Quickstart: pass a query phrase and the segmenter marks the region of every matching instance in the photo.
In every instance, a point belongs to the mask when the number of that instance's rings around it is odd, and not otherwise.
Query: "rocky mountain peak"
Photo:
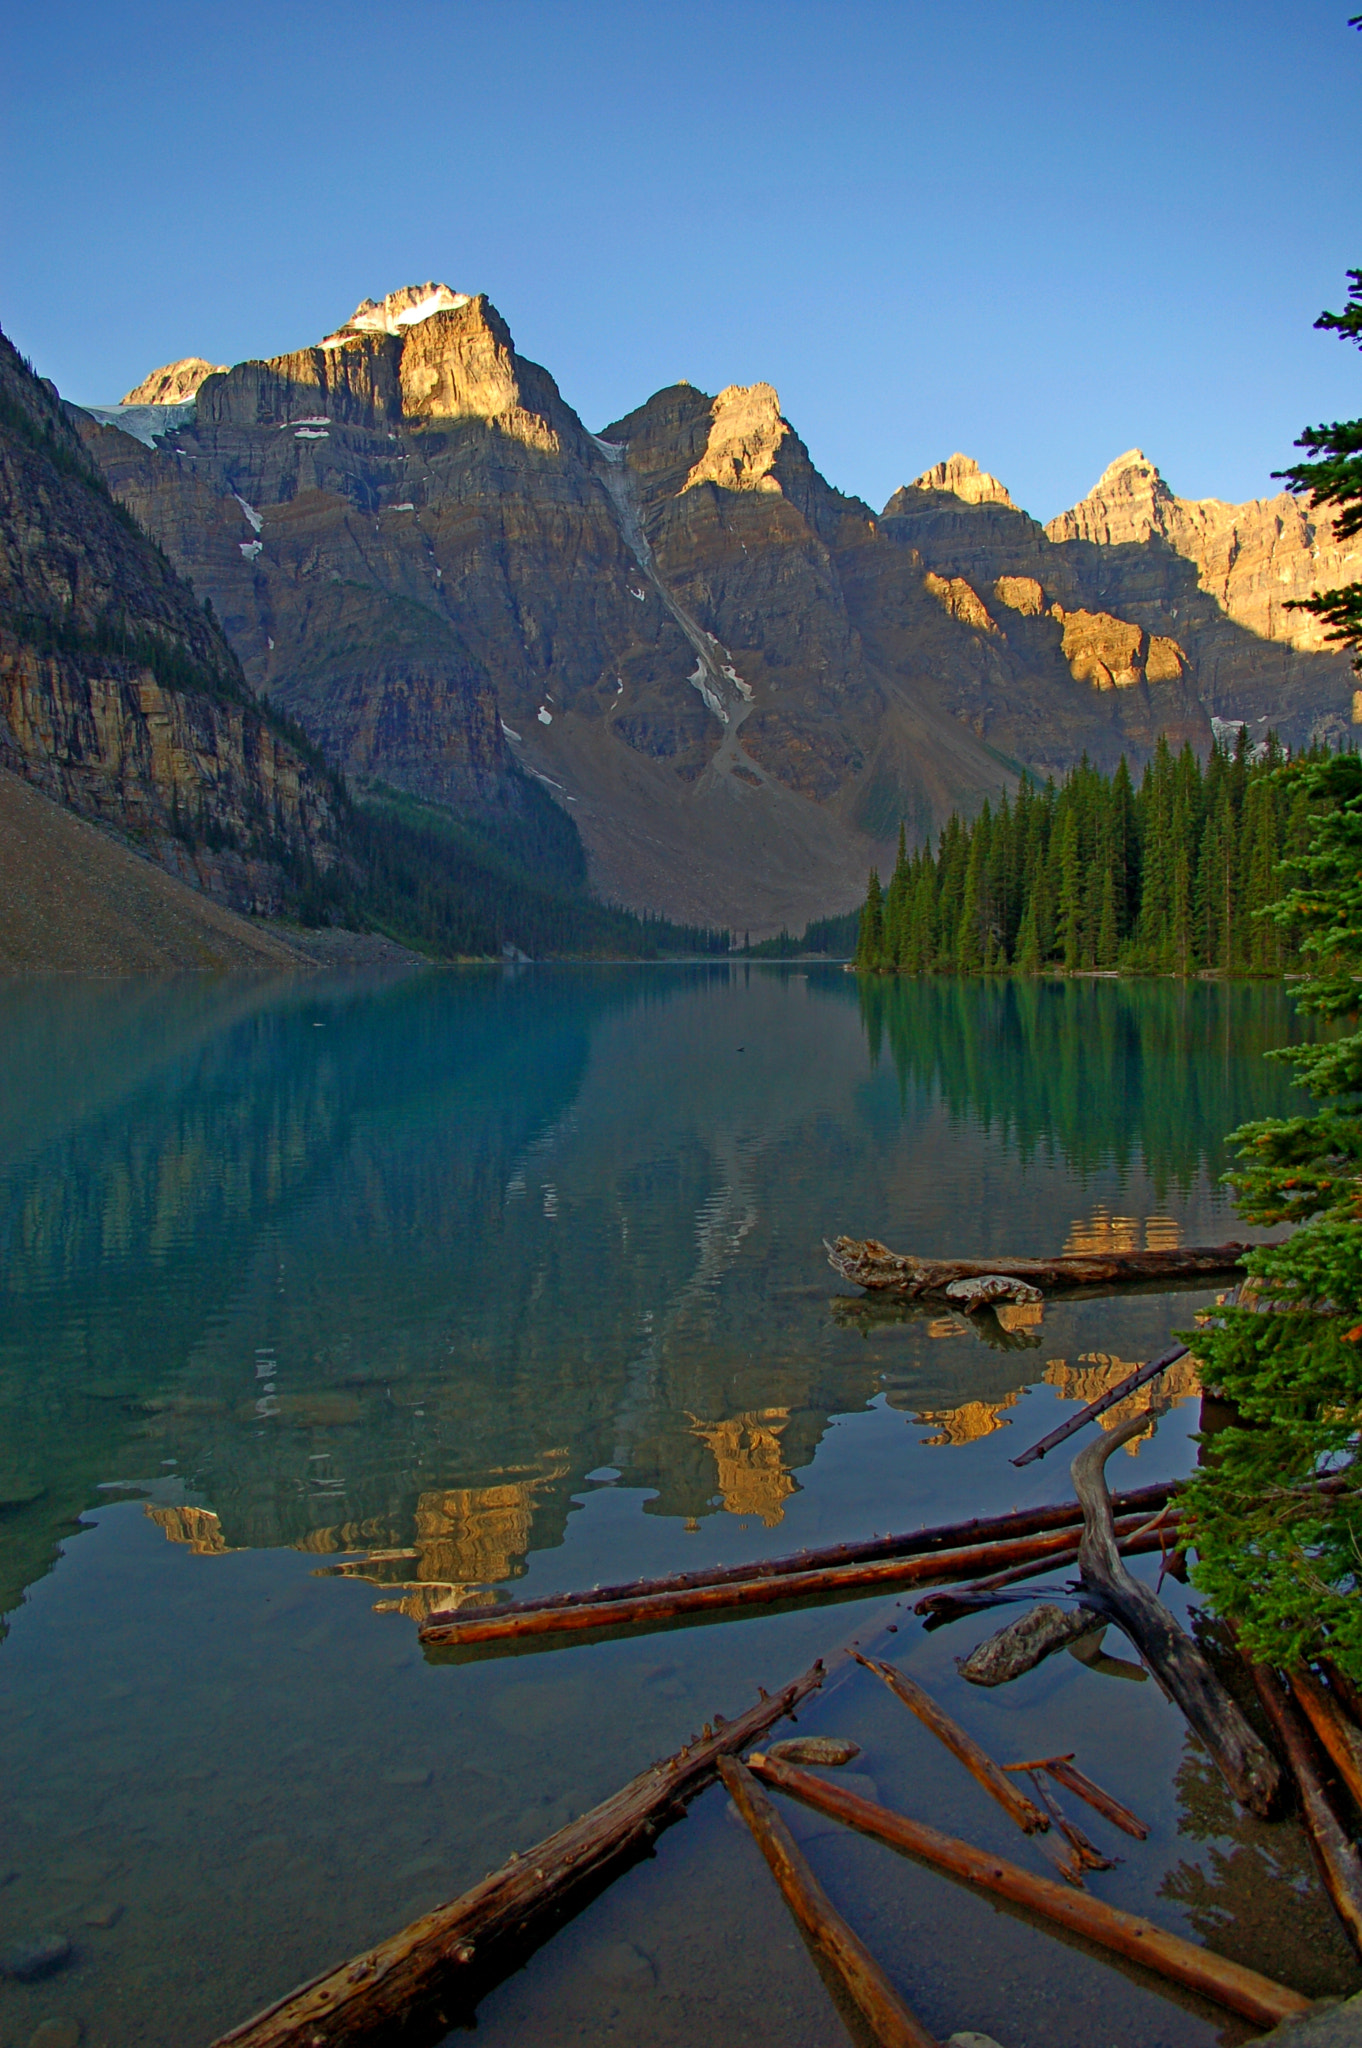
[[[728,490],[778,491],[782,488],[774,472],[781,445],[791,431],[781,415],[778,394],[770,383],[760,382],[748,387],[728,386],[713,401],[709,435],[705,450],[686,478],[685,489],[708,481]]]
[[[396,335],[442,311],[459,309],[469,303],[470,295],[457,293],[443,283],[428,281],[422,284],[407,285],[387,294],[381,301],[363,300],[348,321],[325,339],[323,345],[358,334],[377,333]]]
[[[1009,491],[996,477],[982,470],[973,458],[958,452],[918,476],[909,488],[947,492],[971,504],[996,503],[1015,509]]]
[[[1049,538],[1056,541],[1079,539],[1105,545],[1147,541],[1154,534],[1170,538],[1170,522],[1179,504],[1155,465],[1137,448],[1129,449],[1109,464],[1090,493],[1071,510],[1056,517],[1045,528]]]
[[[176,405],[186,403],[195,397],[200,386],[209,375],[223,373],[229,366],[213,364],[195,355],[156,368],[120,400],[121,405]]]

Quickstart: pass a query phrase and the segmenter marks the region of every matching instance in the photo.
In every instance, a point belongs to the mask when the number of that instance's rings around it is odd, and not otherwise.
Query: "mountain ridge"
[[[136,441],[86,415],[81,432],[108,480],[222,618],[252,684],[297,717],[337,765],[458,810],[500,802],[514,759],[579,825],[600,893],[638,909],[761,931],[847,908],[904,820],[915,839],[1031,771],[1061,772],[1085,751],[1101,763],[1148,756],[1160,734],[1209,747],[1212,717],[1272,716],[1290,742],[1349,729],[1351,677],[1283,605],[1328,555],[1326,529],[1289,500],[1218,509],[1174,499],[1153,466],[1119,458],[1081,505],[1042,528],[970,456],[954,455],[894,494],[880,514],[823,479],[770,384],[667,388],[593,435],[546,370],[522,357],[491,301],[428,282],[368,302],[320,344],[205,376],[191,405]]]

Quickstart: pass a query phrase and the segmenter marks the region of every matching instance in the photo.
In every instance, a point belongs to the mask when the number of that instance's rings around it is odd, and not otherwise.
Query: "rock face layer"
[[[273,913],[284,906],[291,871],[334,862],[334,789],[330,774],[289,740],[251,699],[232,651],[186,585],[111,497],[50,390],[38,382],[0,335],[0,764],[73,810],[127,831],[165,868],[237,909]]]
[[[1115,465],[1094,497],[1046,531],[1016,507],[1001,482],[958,453],[897,493],[880,517],[821,478],[769,385],[666,389],[597,436],[588,433],[545,370],[523,358],[488,299],[428,281],[370,301],[318,345],[203,377],[191,409],[165,407],[163,431],[129,414],[141,439],[75,415],[109,483],[221,618],[252,685],[299,719],[337,765],[463,810],[513,801],[513,760],[541,780],[580,827],[601,893],[632,906],[756,931],[849,907],[905,820],[914,838],[1008,786],[1022,767],[1061,771],[1079,757],[1145,759],[1161,735],[1209,746],[1212,716],[1274,722],[1290,742],[1346,727],[1352,678],[1265,591],[1290,563],[1295,593],[1306,563],[1285,512],[1246,508],[1181,511],[1153,473]]]

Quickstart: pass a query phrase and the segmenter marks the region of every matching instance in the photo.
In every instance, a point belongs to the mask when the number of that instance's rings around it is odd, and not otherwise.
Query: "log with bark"
[[[1077,1554],[1075,1529],[1071,1526],[1045,1533],[942,1551],[932,1551],[787,1573],[762,1573],[733,1581],[685,1586],[655,1594],[585,1600],[540,1607],[462,1610],[449,1615],[433,1614],[419,1629],[420,1640],[426,1647],[454,1651],[483,1646],[509,1645],[539,1647],[585,1631],[660,1628],[689,1618],[706,1619],[779,1602],[826,1601],[845,1596],[867,1597],[904,1588],[970,1579],[989,1567],[1025,1565],[1038,1574],[1071,1561]],[[1118,1525],[1117,1536],[1131,1535],[1143,1519],[1137,1516]],[[1156,1548],[1157,1538],[1138,1539]]]
[[[1005,1257],[933,1260],[893,1252],[875,1239],[859,1240],[842,1236],[826,1246],[830,1265],[847,1281],[873,1291],[889,1291],[907,1298],[948,1298],[946,1291],[953,1282],[994,1275],[1018,1279],[1049,1293],[1167,1279],[1210,1278],[1234,1272],[1251,1245],[1242,1242],[1144,1252],[1063,1254],[1046,1259]]]
[[[1355,1948],[1362,1954],[1362,1858],[1343,1828],[1326,1794],[1309,1738],[1293,1700],[1273,1671],[1254,1664],[1250,1668],[1256,1692],[1284,1751],[1297,1789],[1305,1831],[1326,1891]]]
[[[827,1898],[767,1795],[750,1772],[735,1759],[725,1758],[719,1764],[719,1773],[741,1817],[749,1827],[795,1919],[807,1939],[822,1970],[828,1974],[856,2010],[877,2048],[936,2048],[936,2042],[908,2008],[868,1950]]]
[[[729,1723],[716,1719],[714,1729],[663,1762],[652,1765],[610,1798],[528,1851],[518,1854],[455,1901],[437,1908],[373,1948],[310,1981],[219,2039],[216,2048],[327,2048],[378,2040],[401,2028],[406,2040],[436,2040],[466,2017],[479,1997],[520,1963],[537,1942],[627,1864],[648,1853],[657,1833],[684,1814],[685,1805],[716,1778],[720,1760],[747,1747],[822,1684],[826,1669],[821,1660],[800,1678]]]
[[[1264,1818],[1274,1810],[1281,1792],[1281,1774],[1276,1762],[1197,1647],[1158,1597],[1126,1569],[1119,1553],[1104,1469],[1107,1460],[1119,1446],[1144,1431],[1155,1417],[1152,1411],[1129,1421],[1077,1455],[1070,1466],[1076,1495],[1085,1510],[1085,1528],[1079,1552],[1080,1577],[1090,1603],[1125,1632],[1166,1694],[1180,1709],[1216,1764],[1235,1800]]]
[[[1106,1905],[1085,1891],[1072,1890],[864,1798],[828,1779],[752,1754],[747,1766],[762,1782],[800,1800],[804,1804],[938,1870],[1000,1898],[1184,1986],[1266,2029],[1307,2012],[1311,2001],[1282,1985],[1187,1941],[1138,1916]]]
[[[864,1540],[810,1548],[781,1557],[562,1592],[505,1603],[490,1611],[501,1617],[627,1599],[642,1598],[700,1587],[725,1585],[768,1576],[788,1575],[835,1566],[965,1547],[1072,1527],[1077,1533],[1084,1518],[1079,1503],[1071,1501]],[[1151,1485],[1114,1496],[1114,1512],[1122,1516],[1155,1511],[1170,1502],[1178,1491],[1178,1481]],[[432,1610],[431,1621],[440,1620],[440,1610]]]
[[[973,1777],[983,1786],[1024,1833],[1044,1832],[1049,1826],[1048,1816],[1018,1789],[968,1732],[958,1725],[917,1681],[891,1665],[870,1658],[854,1651],[855,1660],[882,1680],[903,1704],[957,1757]]]

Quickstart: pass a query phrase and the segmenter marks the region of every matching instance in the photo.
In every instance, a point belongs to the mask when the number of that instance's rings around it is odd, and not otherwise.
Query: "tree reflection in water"
[[[1184,1857],[1164,1878],[1159,1895],[1182,1906],[1196,1935],[1210,1948],[1314,1998],[1354,1992],[1358,1964],[1317,1877],[1302,1831],[1294,1818],[1264,1824],[1233,1806],[1221,1777],[1189,1735],[1176,1778],[1180,1835],[1203,1846],[1200,1855]]]

